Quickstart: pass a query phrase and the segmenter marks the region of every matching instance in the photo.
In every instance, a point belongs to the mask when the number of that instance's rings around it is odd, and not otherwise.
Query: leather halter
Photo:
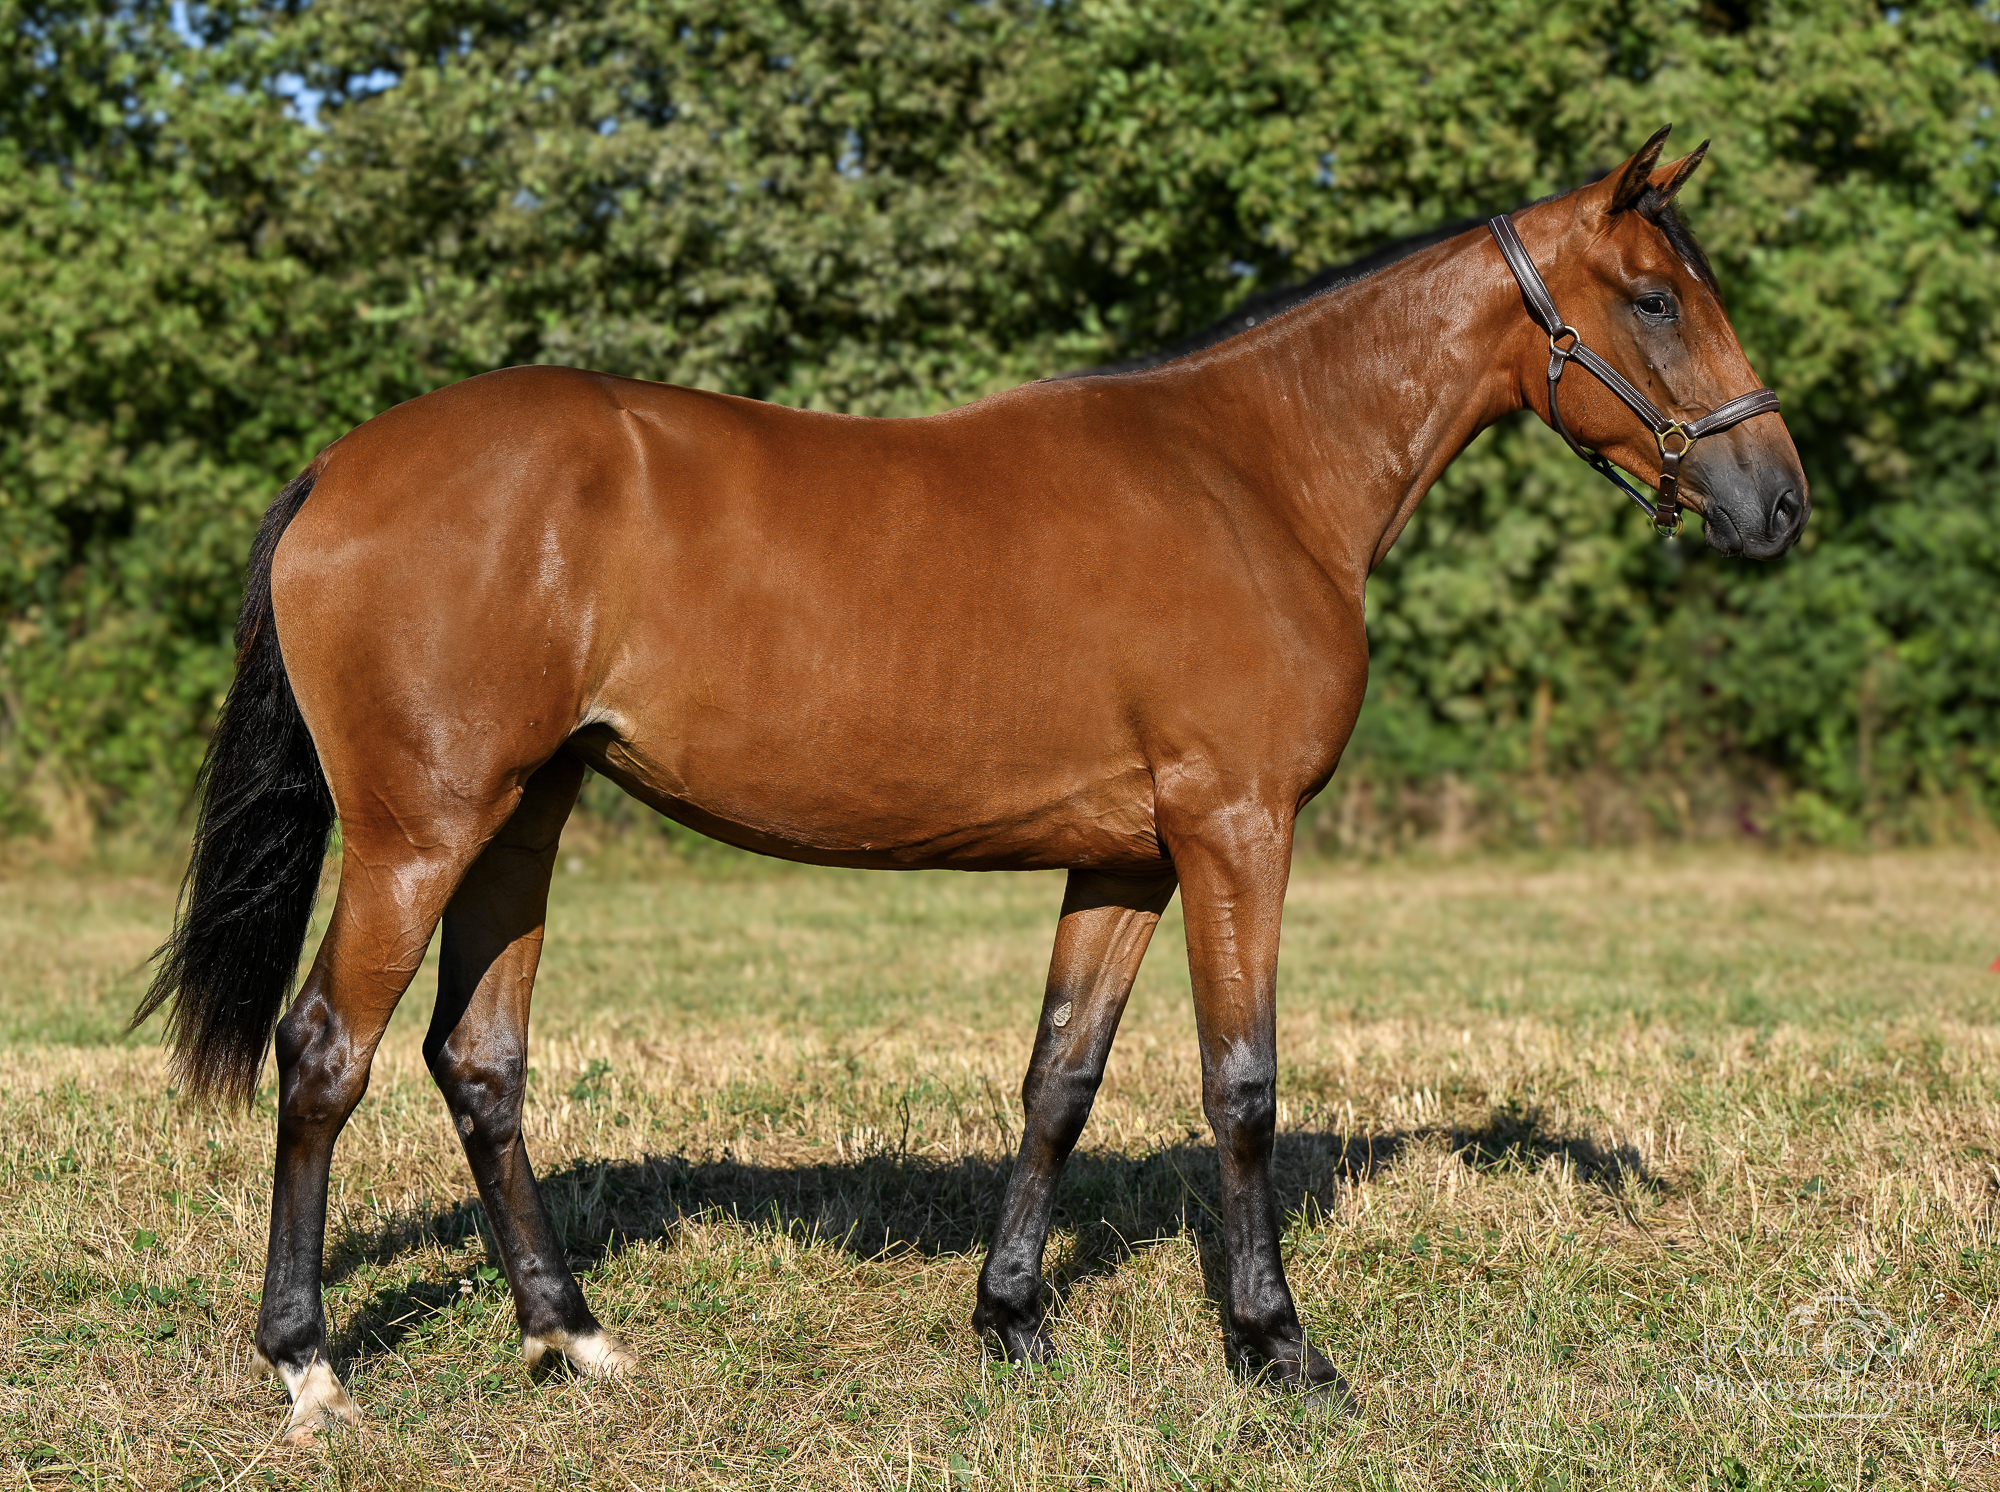
[[[1779,410],[1778,395],[1764,387],[1732,399],[1691,423],[1670,418],[1605,360],[1585,346],[1576,330],[1564,322],[1509,216],[1491,218],[1487,225],[1520,287],[1529,314],[1549,336],[1548,401],[1550,423],[1578,457],[1626,493],[1652,519],[1657,534],[1672,538],[1681,530],[1682,506],[1678,499],[1680,466],[1696,439],[1725,430],[1752,417]],[[1562,421],[1558,407],[1558,384],[1565,366],[1572,361],[1579,363],[1615,394],[1649,426],[1660,448],[1662,467],[1657,505],[1628,483],[1608,458],[1581,445]]]

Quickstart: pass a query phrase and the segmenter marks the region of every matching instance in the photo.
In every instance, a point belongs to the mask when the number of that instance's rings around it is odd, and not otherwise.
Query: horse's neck
[[[1327,572],[1358,587],[1395,541],[1422,495],[1481,429],[1523,404],[1519,364],[1523,326],[1532,330],[1497,252],[1485,257],[1486,234],[1461,237],[1307,304],[1231,343],[1190,373],[1227,387],[1226,403],[1256,409],[1259,418],[1230,421],[1235,460],[1262,475],[1256,486],[1285,512],[1290,524]]]

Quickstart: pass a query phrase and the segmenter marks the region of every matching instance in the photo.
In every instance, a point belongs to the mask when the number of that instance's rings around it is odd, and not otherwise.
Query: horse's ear
[[[1678,162],[1654,173],[1651,179],[1651,185],[1662,203],[1669,202],[1673,199],[1703,160],[1710,143],[1705,139],[1695,150]]]
[[[1651,176],[1672,127],[1670,123],[1656,132],[1646,143],[1617,173],[1609,204],[1609,212],[1615,214],[1636,206],[1652,184]]]

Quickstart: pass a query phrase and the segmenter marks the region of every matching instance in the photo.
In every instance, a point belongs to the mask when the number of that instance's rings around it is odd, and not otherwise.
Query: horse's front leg
[[[1068,882],[1031,1063],[1023,1085],[1025,1121],[1020,1152],[1007,1187],[994,1240],[979,1280],[974,1328],[995,1335],[1011,1361],[1040,1362],[1053,1356],[1053,1345],[1042,1319],[1042,1260],[1058,1177],[1088,1118],[1116,1030],[1151,934],[1175,887],[1173,875],[1130,878],[1074,870]]]
[[[1197,816],[1162,813],[1162,831],[1180,879],[1202,1066],[1204,1110],[1217,1137],[1223,1193],[1223,1225],[1227,1276],[1226,1325],[1238,1367],[1303,1390],[1328,1390],[1345,1400],[1345,1381],[1306,1340],[1284,1272],[1271,1170],[1276,1114],[1275,998],[1280,926],[1292,848],[1292,813],[1253,805],[1231,804]]]

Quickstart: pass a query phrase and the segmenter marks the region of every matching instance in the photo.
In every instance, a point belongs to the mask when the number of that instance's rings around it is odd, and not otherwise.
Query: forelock
[[[1719,289],[1710,263],[1703,249],[1679,214],[1673,201],[1649,186],[1634,209],[1662,232],[1670,246],[1694,275],[1713,293],[1719,294]]]

